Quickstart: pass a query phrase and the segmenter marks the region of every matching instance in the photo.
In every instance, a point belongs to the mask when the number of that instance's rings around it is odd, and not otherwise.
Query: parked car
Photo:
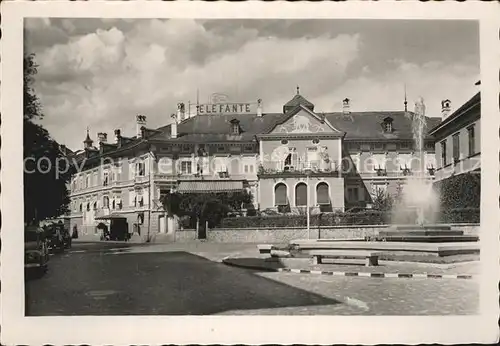
[[[71,247],[72,240],[70,235],[69,230],[66,229],[62,223],[53,223],[45,227],[45,232],[49,242],[49,249],[54,252],[61,252]]]
[[[48,246],[47,241],[44,230],[36,226],[29,226],[25,228],[25,269],[34,271],[41,275],[47,271],[49,258]]]

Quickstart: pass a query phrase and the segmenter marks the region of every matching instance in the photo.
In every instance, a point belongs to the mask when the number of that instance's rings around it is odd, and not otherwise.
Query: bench
[[[363,250],[342,250],[312,250],[308,252],[313,258],[313,263],[316,265],[322,263],[322,258],[336,258],[340,257],[359,258],[363,258],[366,260],[365,265],[368,266],[378,266],[378,258],[381,254],[380,252]]]
[[[260,244],[258,245],[257,245],[260,254],[270,254],[273,247],[273,245],[271,244]]]

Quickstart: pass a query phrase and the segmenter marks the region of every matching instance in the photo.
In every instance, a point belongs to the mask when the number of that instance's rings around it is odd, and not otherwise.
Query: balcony
[[[314,162],[308,162],[292,164],[286,164],[269,162],[265,162],[264,164],[259,166],[257,174],[258,178],[273,177],[300,177],[308,174],[311,176],[333,176],[340,177],[341,173],[336,162],[317,164]]]

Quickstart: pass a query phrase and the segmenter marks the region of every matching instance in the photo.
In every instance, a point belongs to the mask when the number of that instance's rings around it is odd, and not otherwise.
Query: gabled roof
[[[428,132],[433,135],[438,131],[442,129],[455,120],[465,114],[466,114],[476,107],[480,110],[481,103],[481,99],[480,92],[478,92],[470,99],[455,111],[443,121],[435,126]]]

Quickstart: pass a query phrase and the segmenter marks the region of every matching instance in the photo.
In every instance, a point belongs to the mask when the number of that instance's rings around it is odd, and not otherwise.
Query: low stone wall
[[[185,229],[183,230],[177,230],[175,233],[175,242],[188,242],[196,240],[197,238],[196,230],[192,229]]]
[[[283,228],[262,228],[258,229],[254,228],[228,229],[214,229],[207,232],[207,240],[212,242],[231,243],[287,243],[291,240],[298,239],[349,239],[362,238],[376,236],[380,230],[384,230],[388,226],[380,225],[368,226],[359,227],[347,226],[342,226],[322,227],[318,232],[318,228],[311,228],[309,236],[306,228],[297,227]],[[463,230],[465,235],[479,235],[479,225],[475,224],[459,225],[452,225],[452,229]]]

